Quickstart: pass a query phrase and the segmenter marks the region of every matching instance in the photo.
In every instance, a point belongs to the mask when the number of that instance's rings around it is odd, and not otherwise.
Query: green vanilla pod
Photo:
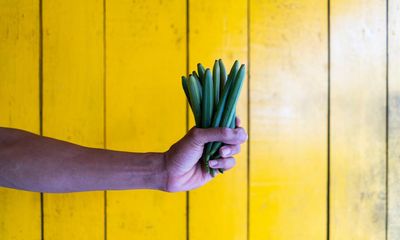
[[[203,168],[207,173],[211,174],[211,168],[210,168],[208,163],[209,161],[209,155],[206,155],[205,151],[207,150],[204,147],[203,152],[203,153],[201,157],[201,164]]]
[[[230,93],[231,87],[232,85],[233,87],[234,80],[233,78],[229,78],[227,81],[226,85],[221,96],[214,115],[211,127],[219,127],[224,111],[225,106],[227,102]],[[239,65],[239,61],[235,61],[235,63],[232,68],[233,69],[237,69]]]
[[[214,100],[213,95],[213,84],[212,75],[210,69],[207,69],[205,72],[204,81],[202,103],[202,110],[201,115],[202,119],[201,124],[202,122],[202,128],[208,128],[210,127],[213,113],[213,109],[214,105],[213,100]]]
[[[190,97],[189,96],[188,83],[188,79],[184,76],[182,76],[182,86],[184,90],[186,97],[188,100],[190,106],[191,106],[191,102],[189,101]]]
[[[199,78],[201,81],[203,85],[204,83],[204,78],[205,70],[204,66],[200,63],[198,63],[197,66]]]
[[[228,96],[222,119],[222,121],[220,127],[229,127],[231,123],[230,121],[235,121],[234,117],[235,113],[236,105],[239,98],[241,88],[242,88],[245,76],[245,73],[246,69],[244,64],[242,64],[238,72],[235,77],[235,80],[230,90],[229,96]]]
[[[237,128],[236,127],[236,109],[235,112],[233,115],[233,120],[231,122],[229,127],[233,129]]]
[[[192,74],[193,75],[198,79],[200,80],[200,78],[196,71],[193,71]]]
[[[220,95],[220,70],[219,61],[217,60],[215,60],[213,68],[213,72],[212,77],[213,75],[213,80],[214,88],[213,86],[214,92],[214,107],[216,110],[219,101]]]
[[[197,127],[201,127],[201,99],[200,95],[202,90],[200,90],[196,81],[197,81],[193,75],[190,75],[189,78],[189,82],[188,86],[189,94],[190,101],[196,124]]]
[[[202,98],[203,92],[203,87],[200,80],[197,75],[198,74],[192,74],[192,75],[196,80],[197,86],[198,84],[198,89],[200,89],[200,98]],[[193,73],[196,73],[194,70]]]
[[[231,69],[228,75],[227,80],[227,81],[231,78],[233,82],[235,79],[236,75],[239,70],[240,64],[238,60],[236,60],[231,68]]]
[[[222,59],[219,59],[218,62],[220,70],[220,95],[222,95],[223,90],[227,80],[227,76],[225,67],[223,62]]]

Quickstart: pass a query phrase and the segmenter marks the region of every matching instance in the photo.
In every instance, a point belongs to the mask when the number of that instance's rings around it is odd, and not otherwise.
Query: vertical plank
[[[327,6],[326,1],[311,0],[307,1],[270,1],[252,0],[250,4],[250,83],[250,128],[250,239],[322,239],[326,238],[327,150]]]
[[[189,197],[189,239],[195,240],[204,239],[247,239],[247,145],[243,144],[241,153],[236,156],[237,164],[235,168],[217,177],[206,186],[190,192]],[[231,0],[215,1],[197,1],[191,0],[189,4],[189,66],[191,71],[196,70],[196,65],[200,62],[211,70],[215,59],[222,58],[229,72],[231,66],[236,59],[247,65],[247,0],[235,1]],[[237,115],[241,118],[242,124],[246,129],[247,123],[247,82],[242,89]],[[191,117],[190,127],[194,126],[192,112],[188,112]]]
[[[81,1],[56,1],[43,1],[43,111],[43,131],[44,135],[91,147],[104,147],[103,122],[104,117],[103,96],[104,75],[103,68],[103,2],[99,0]],[[44,194],[44,239],[104,239],[104,201],[103,192],[88,192],[84,193],[62,194]]]
[[[385,1],[373,0],[353,0],[349,1],[339,0],[332,0],[331,5],[331,239],[372,239],[376,240],[385,239],[385,200],[386,190],[385,183],[386,153],[386,66],[385,62],[386,46],[386,8]]]
[[[119,1],[107,1],[106,6],[106,127],[106,136],[107,148],[127,151],[140,152],[165,151],[176,141],[185,134],[185,100],[181,85],[180,77],[186,70],[186,2],[182,0],[164,1],[135,1],[121,0]],[[179,193],[169,194],[155,191],[136,190],[132,191],[110,191],[107,195],[107,239],[178,239],[185,239],[186,233],[186,200],[185,193]]]
[[[0,126],[23,129],[35,133],[39,133],[39,44],[39,2],[36,0],[31,1],[0,1],[0,8],[0,107]],[[5,240],[12,239],[40,239],[41,231],[40,194],[13,190],[4,188],[0,188],[0,238]]]
[[[388,215],[388,240],[393,240],[400,239],[400,156],[400,79],[400,9],[400,0],[389,0],[389,23],[388,40],[389,60],[388,70],[389,104],[389,117],[388,128],[389,132],[388,153],[389,160],[388,164],[389,170]]]

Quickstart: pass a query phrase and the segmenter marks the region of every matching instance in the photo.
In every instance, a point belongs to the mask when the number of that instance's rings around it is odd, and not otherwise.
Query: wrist
[[[107,186],[106,189],[112,189],[116,190],[123,189],[149,189],[165,191],[166,187],[167,177],[164,157],[164,153],[149,152],[147,153],[134,153],[111,151],[106,151],[108,156],[107,161],[107,165],[105,165],[104,173],[100,175],[101,180],[103,180]]]
[[[173,166],[177,164],[179,165],[180,164],[176,162],[174,158],[174,153],[168,150],[164,154],[163,152],[164,161],[165,177],[166,175],[165,189],[164,187],[163,191],[168,192],[175,192],[182,191],[181,187],[179,186],[179,182],[176,181],[176,179],[182,177],[182,176],[176,174],[176,166]]]
[[[149,177],[148,185],[149,184],[147,188],[156,190],[165,191],[166,191],[167,187],[167,182],[168,176],[166,168],[166,158],[165,153],[147,153],[149,154],[149,158],[153,160],[154,161],[150,168],[151,168],[151,174]]]
[[[170,177],[168,166],[168,155],[169,151],[165,151],[167,152],[163,152],[163,163],[165,175],[165,180],[164,189],[161,189],[166,192],[170,192],[169,189],[169,177]]]

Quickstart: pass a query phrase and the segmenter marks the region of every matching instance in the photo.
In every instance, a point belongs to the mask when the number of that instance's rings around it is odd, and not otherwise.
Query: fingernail
[[[223,155],[225,156],[231,153],[231,150],[228,148],[222,148],[222,150],[221,150]]]
[[[209,166],[212,167],[216,166],[217,165],[217,161],[215,160],[210,160],[209,162]]]

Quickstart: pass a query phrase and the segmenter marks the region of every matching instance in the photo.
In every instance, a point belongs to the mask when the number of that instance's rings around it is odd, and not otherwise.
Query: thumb
[[[201,128],[193,127],[188,134],[189,139],[195,144],[199,146],[203,146],[205,144],[209,142],[222,142],[228,144],[241,144],[247,140],[248,136],[244,129],[240,127],[235,129],[227,128]]]

